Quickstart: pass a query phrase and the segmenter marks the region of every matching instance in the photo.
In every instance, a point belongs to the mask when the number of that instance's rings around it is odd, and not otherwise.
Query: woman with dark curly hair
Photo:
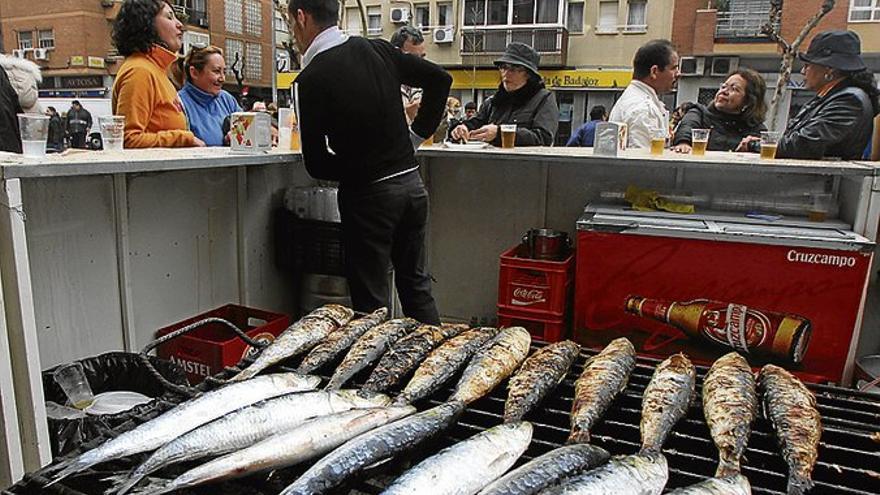
[[[206,144],[188,130],[186,117],[175,87],[168,78],[168,69],[177,59],[177,53],[182,45],[183,25],[176,17],[170,3],[164,0],[127,0],[123,3],[114,25],[112,36],[118,52],[126,57],[116,77],[112,92],[112,107],[114,115],[125,115],[125,147],[134,148],[203,146]]]

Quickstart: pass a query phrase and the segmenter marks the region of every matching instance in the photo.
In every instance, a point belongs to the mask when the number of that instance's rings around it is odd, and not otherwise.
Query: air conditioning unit
[[[12,52],[13,57],[18,58],[22,58],[22,59],[26,58],[26,54],[27,50],[23,49],[13,49]]]
[[[737,70],[738,68],[739,57],[713,57],[711,65],[711,76],[725,76]]]
[[[390,10],[390,18],[392,23],[399,24],[405,24],[409,21],[410,17],[410,12],[408,7],[392,7]]]
[[[34,59],[37,60],[41,60],[43,61],[48,60],[48,49],[44,48],[35,48],[34,51]]]
[[[454,33],[453,27],[442,27],[434,29],[433,34],[433,39],[434,43],[442,44],[443,43],[453,43]]]
[[[705,71],[705,57],[682,57],[680,60],[680,71],[682,76],[703,76]]]

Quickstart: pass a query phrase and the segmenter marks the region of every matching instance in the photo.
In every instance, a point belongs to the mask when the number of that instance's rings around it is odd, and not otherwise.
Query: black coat
[[[57,114],[53,114],[50,118],[48,133],[48,145],[60,151],[63,147],[64,132],[62,118]]]
[[[18,95],[12,86],[4,69],[0,66],[0,151],[5,151],[17,153],[22,153],[20,135],[17,114],[23,112],[19,102]]]
[[[692,129],[711,129],[707,149],[715,151],[732,151],[736,149],[743,138],[747,136],[760,136],[760,132],[766,130],[765,124],[749,122],[740,115],[727,114],[719,111],[712,106],[707,107],[696,103],[683,117],[676,130],[672,144],[676,145],[684,143],[690,145],[692,140]]]
[[[477,114],[462,123],[471,131],[487,124],[517,124],[516,137],[516,146],[551,146],[558,128],[559,112],[555,97],[541,82],[530,80],[527,86],[508,94],[501,85],[497,93],[483,102]],[[498,132],[492,144],[500,146],[502,133]]]
[[[879,110],[873,106],[867,94],[861,89],[853,86],[839,85],[824,96],[817,96],[810,100],[789,123],[779,143],[776,157],[811,159],[820,159],[824,157],[836,157],[847,160],[860,158],[864,151],[871,137],[874,116]]]

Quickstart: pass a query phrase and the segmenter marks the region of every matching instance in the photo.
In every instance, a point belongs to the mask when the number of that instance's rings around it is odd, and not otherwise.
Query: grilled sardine
[[[751,426],[757,410],[757,401],[755,389],[755,380],[748,363],[741,355],[731,352],[716,360],[704,378],[702,394],[704,414],[712,438],[719,451],[719,465],[716,472],[716,477],[723,477],[740,473],[740,461],[748,443],[751,432]]]
[[[633,455],[614,457],[607,463],[597,468],[575,477],[566,479],[560,485],[543,490],[540,495],[660,495],[663,491],[668,480],[668,466],[665,457],[659,453]]]
[[[416,320],[409,318],[394,319],[378,325],[368,331],[354,343],[339,366],[337,367],[326,388],[331,389],[338,389],[359,372],[378,360],[392,344],[416,328],[419,324]]]
[[[370,329],[383,322],[387,318],[388,312],[387,308],[381,308],[368,315],[353,321],[335,330],[307,354],[298,368],[297,372],[305,374],[311,373],[335,359],[344,351],[350,348],[354,342]]]
[[[686,415],[694,394],[695,389],[696,371],[694,366],[684,354],[679,353],[671,356],[657,366],[650,381],[643,395],[640,428],[642,447],[642,452],[660,451],[670,432],[677,422]]]
[[[667,495],[752,495],[751,487],[747,479],[741,473],[722,478],[711,478],[696,484],[687,487],[676,489]]]
[[[505,404],[504,417],[505,422],[519,421],[530,411],[543,400],[547,393],[554,389],[565,377],[581,351],[579,345],[570,340],[564,340],[547,346],[528,357],[520,368],[511,378],[509,382],[509,393]]]
[[[528,354],[531,343],[531,336],[523,327],[510,327],[502,330],[477,353],[465,369],[450,400],[464,402],[468,404],[486,395],[520,366]]]
[[[495,481],[481,491],[478,495],[533,495],[567,477],[573,476],[583,471],[592,469],[608,461],[610,454],[602,448],[588,444],[572,444],[555,449],[540,456],[512,471]]]

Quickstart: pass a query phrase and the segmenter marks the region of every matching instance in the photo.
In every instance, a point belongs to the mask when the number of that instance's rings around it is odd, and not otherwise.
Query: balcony
[[[496,58],[505,51],[506,46],[512,42],[521,42],[533,47],[541,56],[541,66],[565,66],[567,61],[568,32],[566,28],[557,26],[545,27],[519,27],[513,28],[509,26],[463,26],[462,31],[461,53],[464,63],[479,65],[491,65]]]
[[[193,9],[185,9],[188,16],[188,24],[199,27],[204,28],[209,28],[208,16],[206,11],[197,10]]]
[[[769,21],[770,2],[766,0],[731,0],[729,4],[729,10],[724,12],[718,12],[715,30],[715,40],[723,42],[752,41],[769,41],[768,37],[762,33],[762,26]]]

